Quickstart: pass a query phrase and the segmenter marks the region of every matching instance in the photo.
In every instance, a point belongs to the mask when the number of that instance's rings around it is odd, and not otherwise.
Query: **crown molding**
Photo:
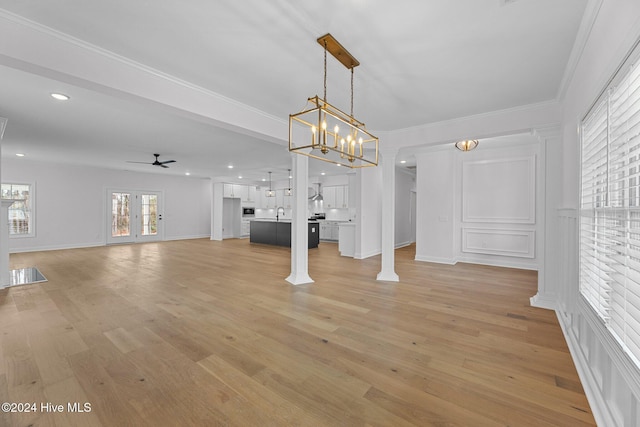
[[[386,133],[396,136],[398,134],[405,132],[425,131],[430,129],[457,124],[467,121],[480,120],[490,118],[536,109],[544,109],[548,108],[559,107],[559,102],[555,99],[535,103],[517,106],[499,110],[495,110],[478,114],[445,120],[437,122],[433,122],[421,125],[393,130]],[[522,129],[522,132],[528,131],[530,129]]]
[[[30,20],[0,8],[0,18],[26,28],[88,51],[131,68],[136,69],[151,76],[158,78],[170,83],[207,96],[262,116],[269,119],[286,125],[288,121],[246,104],[240,102],[205,88],[189,82],[123,56],[70,35]]]
[[[584,12],[582,20],[568,61],[556,97],[559,102],[563,102],[578,65],[580,61],[603,2],[603,0],[589,0]]]

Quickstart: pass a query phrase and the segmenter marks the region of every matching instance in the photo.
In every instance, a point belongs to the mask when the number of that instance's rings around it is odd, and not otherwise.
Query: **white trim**
[[[575,366],[596,423],[599,426],[615,426],[616,423],[609,410],[607,399],[600,391],[597,378],[591,369],[589,363],[582,350],[579,340],[572,331],[571,326],[565,322],[565,317],[556,312],[556,316],[560,325],[572,357]]]
[[[548,295],[544,295],[539,292],[536,295],[530,298],[530,306],[540,308],[551,310],[557,310],[557,302],[558,296],[554,294]]]
[[[394,249],[398,249],[409,246],[410,245],[415,242],[409,241],[405,241],[407,242],[396,243]]]
[[[100,242],[92,242],[81,244],[58,245],[46,246],[39,246],[18,248],[9,252],[12,253],[22,253],[60,250],[73,249],[81,249],[95,247],[113,246],[122,245],[134,245],[152,243],[161,243],[161,241],[133,243],[124,243],[106,244],[102,241]],[[209,239],[210,235],[208,234],[200,234],[198,235],[175,236],[166,238],[162,241],[173,241],[199,239]]]
[[[37,229],[36,225],[37,221],[37,207],[36,198],[37,196],[36,181],[30,182],[22,181],[18,180],[14,181],[13,180],[6,182],[0,182],[0,185],[4,184],[9,185],[29,185],[31,223],[29,225],[29,233],[23,234],[9,234],[9,241],[17,239],[31,239],[37,237]]]
[[[616,339],[606,327],[589,303],[588,303],[581,294],[578,303],[578,309],[598,341],[602,346],[610,358],[613,365],[620,373],[625,380],[631,391],[636,396],[640,396],[640,370],[637,366],[625,352]]]
[[[210,239],[211,235],[209,234],[198,234],[196,235],[176,236],[170,237],[166,237],[161,241],[172,241],[182,240],[203,239]],[[243,238],[249,237],[247,236],[243,236]],[[145,243],[147,242],[142,242]]]
[[[584,13],[565,69],[556,98],[559,102],[563,102],[567,91],[573,79],[575,72],[584,52],[588,40],[600,10],[603,0],[589,0]]]
[[[462,246],[461,251],[465,253],[469,253],[515,257],[535,259],[535,230],[501,229],[478,228],[462,227]],[[469,246],[468,236],[473,234],[496,235],[519,237],[527,237],[527,249],[522,251],[503,249],[496,247],[479,247]]]
[[[365,259],[374,256],[379,255],[382,253],[381,248],[380,248],[364,253],[357,253],[354,255],[354,259]]]
[[[87,50],[109,59],[116,61],[128,66],[183,87],[223,101],[261,115],[267,118],[286,124],[287,120],[267,113],[256,108],[227,97],[202,87],[181,79],[125,57],[62,32],[2,9],[0,9],[0,17],[6,20],[29,28],[51,37]]]
[[[528,104],[471,115],[418,125],[410,127],[393,130],[394,135],[403,132],[422,131],[447,125],[453,125],[463,121],[483,119],[516,112],[520,112],[532,109],[552,107],[558,107],[559,105],[558,101],[554,99],[536,103]],[[524,133],[532,131],[530,126],[519,130],[510,130],[501,135],[490,135],[493,136],[502,136],[517,133]],[[479,140],[488,136],[484,135],[475,135]],[[410,145],[397,147],[400,149],[410,147]],[[454,139],[448,142],[455,142]]]
[[[536,155],[526,156],[511,157],[492,160],[462,161],[462,222],[502,223],[535,224],[536,218]],[[502,164],[506,164],[512,165],[518,162],[522,162],[526,163],[528,170],[527,178],[528,180],[528,211],[526,216],[518,217],[506,217],[498,216],[494,217],[486,216],[474,216],[470,214],[470,208],[467,196],[468,192],[468,180],[471,179],[469,168],[472,166],[483,166],[492,167],[489,165]]]
[[[106,246],[102,240],[101,242],[92,242],[80,244],[57,245],[45,246],[24,247],[10,250],[10,254],[17,253],[25,253],[32,252],[49,251],[71,249],[81,249],[95,247],[99,247]]]
[[[535,271],[539,271],[539,266],[535,263],[524,263],[511,260],[503,259],[496,259],[494,255],[490,258],[481,258],[461,256],[456,259],[456,262],[491,266]]]
[[[452,265],[454,265],[459,261],[455,258],[433,257],[428,256],[416,255],[415,260],[415,261],[428,262],[434,263]]]

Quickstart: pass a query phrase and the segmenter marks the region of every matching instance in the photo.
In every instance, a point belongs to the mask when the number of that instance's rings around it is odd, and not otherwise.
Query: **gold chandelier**
[[[316,39],[324,48],[324,97],[315,96],[308,99],[307,107],[303,111],[289,115],[289,151],[305,155],[317,159],[352,168],[378,166],[378,138],[367,131],[363,123],[353,117],[353,69],[360,64],[330,33]],[[351,112],[347,114],[327,102],[327,50],[351,72]]]
[[[466,152],[466,151],[470,151],[474,149],[478,146],[479,142],[478,140],[466,140],[462,141],[459,141],[455,143],[455,147],[460,150]]]

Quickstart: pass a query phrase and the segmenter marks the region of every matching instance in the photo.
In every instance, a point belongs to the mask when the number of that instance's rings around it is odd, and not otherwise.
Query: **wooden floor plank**
[[[64,403],[71,401],[91,404],[91,413],[0,414],[0,426],[148,426],[169,425],[204,426],[595,426],[593,418],[554,311],[530,307],[529,298],[537,292],[537,274],[531,271],[468,264],[446,265],[416,262],[414,245],[395,250],[399,283],[377,282],[380,256],[359,260],[340,256],[336,244],[324,243],[309,252],[309,273],[315,283],[293,287],[283,279],[290,274],[290,250],[233,239],[222,241],[190,240],[12,254],[12,269],[37,265],[49,282],[0,290],[0,396],[3,400]]]

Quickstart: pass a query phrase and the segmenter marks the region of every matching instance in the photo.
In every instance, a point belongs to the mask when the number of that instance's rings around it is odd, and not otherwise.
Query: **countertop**
[[[276,222],[287,223],[291,223],[292,220],[288,218],[286,219],[282,219],[278,220],[269,218],[259,218],[257,219],[252,219],[249,221],[262,222]],[[317,222],[321,222],[317,220],[308,220],[308,222],[312,223]]]

